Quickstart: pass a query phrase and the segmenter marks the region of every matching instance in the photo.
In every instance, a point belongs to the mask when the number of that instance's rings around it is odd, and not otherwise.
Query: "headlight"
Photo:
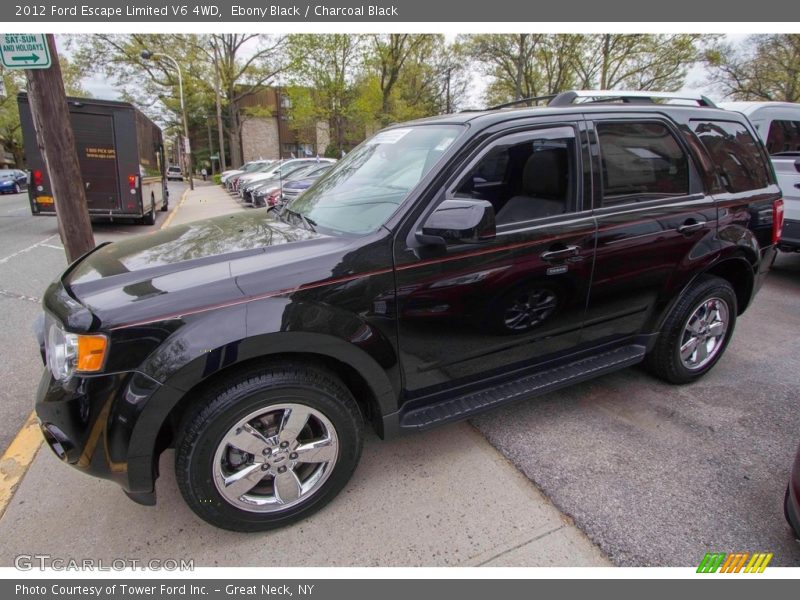
[[[46,354],[48,368],[55,379],[59,381],[66,381],[77,372],[87,373],[100,371],[104,365],[108,342],[107,338],[103,335],[80,335],[67,332],[57,323],[51,322],[47,333]]]

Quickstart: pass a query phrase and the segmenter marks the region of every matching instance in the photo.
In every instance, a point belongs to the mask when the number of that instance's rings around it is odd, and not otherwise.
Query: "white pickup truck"
[[[720,107],[742,113],[750,119],[767,147],[784,199],[784,223],[780,246],[783,251],[800,251],[800,104],[781,102],[728,102],[719,104]]]

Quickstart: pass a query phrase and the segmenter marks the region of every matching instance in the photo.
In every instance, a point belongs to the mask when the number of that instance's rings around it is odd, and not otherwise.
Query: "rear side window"
[[[767,150],[771,156],[783,154],[795,154],[800,153],[800,121],[778,120],[774,120],[770,125],[767,141]]]
[[[689,172],[687,156],[668,128],[664,124],[653,122],[598,122],[596,127],[600,145],[603,188],[603,206],[687,195],[689,191]]]
[[[758,143],[743,124],[729,121],[712,121],[692,121],[692,127],[713,160],[722,184],[727,191],[733,193],[767,187],[770,182],[768,167]]]

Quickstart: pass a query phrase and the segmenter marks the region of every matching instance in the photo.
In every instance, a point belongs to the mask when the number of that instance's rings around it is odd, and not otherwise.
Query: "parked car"
[[[0,193],[19,193],[28,188],[28,175],[23,171],[16,169],[2,169],[0,172]]]
[[[800,446],[795,457],[790,476],[790,480],[786,492],[784,506],[784,510],[787,521],[793,530],[795,537],[800,541]]]
[[[319,510],[343,489],[359,461],[366,425],[383,438],[428,429],[642,362],[657,377],[674,384],[693,383],[721,359],[740,315],[750,306],[774,259],[782,222],[782,200],[768,156],[745,116],[718,108],[701,96],[632,92],[572,92],[554,95],[544,107],[459,113],[390,126],[355,148],[312,187],[275,216],[249,211],[175,226],[161,232],[102,245],[72,264],[46,291],[38,336],[46,366],[37,392],[36,410],[47,445],[66,463],[93,476],[114,480],[138,503],[155,504],[159,456],[166,447],[175,448],[175,475],[184,500],[202,519],[229,530],[258,531],[287,525]],[[676,98],[694,100],[698,106],[670,104]]]
[[[730,102],[720,104],[724,108],[741,112],[748,117],[765,143],[776,174],[779,186],[783,192],[785,216],[783,230],[779,246],[781,250],[792,252],[800,251],[800,104],[780,102]]]
[[[260,167],[265,167],[274,162],[274,160],[258,159],[260,160],[249,161],[242,165],[241,169],[230,170],[224,171],[221,175],[220,180],[222,184],[226,184],[230,178],[244,173],[248,173]]]
[[[290,202],[295,199],[326,173],[327,173],[333,165],[333,163],[314,167],[303,173],[299,178],[295,178],[285,184],[282,189],[282,194],[280,200],[283,202]]]
[[[239,190],[239,195],[245,202],[252,203],[252,192],[256,189],[265,185],[270,185],[274,182],[279,182],[288,179],[294,173],[303,168],[320,164],[320,162],[334,162],[330,159],[287,159],[275,165],[272,169],[259,173],[240,181]]]
[[[280,196],[282,187],[297,178],[314,169],[320,166],[316,164],[310,165],[302,165],[291,171],[287,171],[284,176],[270,179],[265,181],[258,181],[247,186],[243,194],[243,199],[247,202],[251,203],[256,207],[265,206],[264,199],[268,195],[273,194],[277,191],[277,196]]]
[[[166,177],[168,181],[172,180],[183,181],[183,176],[181,166],[171,165],[167,167],[166,173]]]
[[[280,210],[288,202],[286,194],[290,195],[292,200],[298,197],[300,193],[309,187],[326,172],[332,167],[334,163],[323,163],[322,165],[316,164],[299,170],[291,174],[287,180],[262,186],[252,193],[254,207],[267,207],[269,211]]]
[[[238,192],[239,186],[247,182],[251,178],[261,173],[273,170],[279,161],[264,161],[256,164],[251,168],[241,173],[230,176],[225,182],[226,188],[229,192]]]

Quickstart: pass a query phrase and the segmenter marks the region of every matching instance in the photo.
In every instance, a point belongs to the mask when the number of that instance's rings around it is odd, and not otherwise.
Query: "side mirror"
[[[416,236],[421,243],[431,245],[445,245],[449,243],[478,243],[493,239],[496,233],[494,208],[488,201],[482,200],[460,199],[447,199],[440,204],[428,218]]]

